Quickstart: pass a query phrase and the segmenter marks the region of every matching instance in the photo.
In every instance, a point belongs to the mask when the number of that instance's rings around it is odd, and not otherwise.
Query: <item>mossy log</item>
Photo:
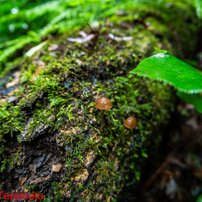
[[[194,46],[194,41],[190,40],[196,32],[197,24],[194,12],[186,3],[173,3],[171,4],[161,4],[161,7],[151,8],[143,7],[137,10],[128,11],[123,15],[117,14],[105,20],[105,25],[96,30],[91,30],[87,27],[82,29],[88,36],[92,33],[92,38],[84,43],[67,41],[67,37],[78,37],[76,32],[51,39],[45,47],[34,55],[31,60],[23,59],[23,63],[19,64],[21,73],[19,90],[13,94],[15,98],[9,103],[7,98],[1,100],[0,118],[1,150],[1,191],[13,193],[19,192],[42,193],[47,201],[123,201],[124,196],[128,201],[136,199],[130,197],[131,193],[122,193],[124,188],[137,186],[141,175],[141,168],[149,156],[148,148],[158,145],[162,136],[162,130],[169,121],[172,112],[175,106],[175,94],[173,88],[163,83],[132,75],[128,72],[135,68],[140,61],[154,53],[154,46],[168,50],[177,57],[187,56]],[[105,127],[101,132],[101,111],[94,107],[97,99],[102,96],[108,97],[113,104],[113,108],[105,112]],[[126,130],[123,125],[125,119],[130,116],[134,116],[138,121],[138,128]],[[81,41],[85,39],[81,37]]]

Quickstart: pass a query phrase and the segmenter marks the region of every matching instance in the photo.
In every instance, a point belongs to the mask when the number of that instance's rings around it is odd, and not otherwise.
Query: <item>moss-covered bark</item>
[[[18,99],[11,103],[2,102],[0,122],[2,126],[0,130],[1,140],[1,189],[5,192],[21,192],[25,191],[43,193],[48,201],[64,200],[77,201],[115,201],[122,196],[121,192],[123,187],[136,186],[141,176],[141,167],[148,156],[147,151],[148,147],[157,145],[161,139],[163,126],[169,121],[170,115],[174,108],[175,99],[174,90],[166,84],[135,76],[128,73],[132,69],[143,59],[153,53],[153,47],[157,45],[161,48],[168,49],[173,53],[181,51],[177,56],[184,55],[188,42],[190,48],[194,45],[192,41],[188,41],[196,30],[195,14],[191,11],[187,13],[188,5],[174,2],[171,6],[163,4],[160,8],[144,7],[133,11],[128,10],[128,16],[113,16],[107,20],[104,27],[100,30],[92,33],[95,37],[88,42],[80,44],[67,41],[66,36],[62,36],[58,39],[53,39],[47,44],[58,44],[58,48],[53,51],[47,51],[47,46],[36,54],[31,60],[25,61],[21,68],[21,80],[20,89],[16,93]],[[113,108],[105,112],[105,129],[100,132],[101,112],[94,107],[96,101],[101,95],[109,98],[113,104]],[[130,116],[135,116],[138,121],[138,128],[127,132],[123,125],[124,120]],[[126,41],[117,41],[110,38],[108,34],[112,33],[117,36],[133,36],[132,40]],[[89,34],[88,28],[83,29]]]

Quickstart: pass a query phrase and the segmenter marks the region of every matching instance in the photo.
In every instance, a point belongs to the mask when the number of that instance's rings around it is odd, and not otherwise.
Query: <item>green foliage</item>
[[[202,91],[202,72],[196,69],[184,62],[180,60],[166,52],[163,52],[156,55],[150,57],[146,59],[141,62],[140,63],[137,68],[131,71],[131,73],[157,80],[163,81],[172,85],[177,89],[178,89],[178,93],[177,95],[186,101],[194,105],[199,112],[202,112],[202,105],[201,107],[202,96],[199,94],[195,94],[197,93],[201,93]]]
[[[8,58],[10,56],[19,49],[23,47],[27,44],[31,42],[37,42],[39,38],[35,38],[31,36],[28,35],[26,36],[21,37],[16,40],[10,41],[0,44],[0,71],[1,69],[1,63],[6,61]]]
[[[133,70],[130,72],[141,76],[145,76],[149,78],[158,80],[163,81],[172,85],[179,90],[183,92],[190,93],[197,93],[202,92],[202,72],[196,69],[184,62],[171,55],[168,53],[160,53],[158,54],[150,57],[144,60]]]
[[[6,2],[1,2],[1,6],[2,10],[6,9],[6,15],[0,15],[1,22],[0,31],[0,71],[1,69],[1,63],[7,61],[9,57],[19,49],[24,47],[27,44],[33,42],[39,42],[40,39],[50,33],[59,32],[57,33],[62,33],[76,30],[89,23],[96,21],[100,18],[106,17],[111,15],[120,8],[123,8],[131,2],[131,0],[128,0],[124,3],[118,4],[114,1],[100,0],[95,2],[91,0],[87,1],[83,0],[76,1],[66,0],[57,0],[52,1],[44,2],[40,5],[38,0],[35,7],[31,6],[30,1],[24,10],[24,4],[14,3],[13,6],[19,6],[17,14],[8,13],[8,6]]]
[[[202,202],[202,194],[198,196],[196,200],[196,202]]]
[[[202,113],[202,95],[201,93],[197,94],[189,94],[182,92],[178,91],[177,94],[180,98],[186,101],[186,102],[194,105],[197,111],[200,111],[198,112]]]
[[[202,1],[200,0],[194,0],[195,5],[196,9],[196,13],[199,18],[202,19]]]
[[[23,48],[28,44],[33,43],[37,45],[43,37],[47,37],[47,35],[57,33],[61,34],[67,32],[72,33],[88,23],[96,22],[100,21],[100,24],[104,24],[103,19],[111,17],[112,19],[117,10],[126,10],[130,11],[135,10],[141,10],[145,8],[149,9],[153,8],[158,9],[161,13],[161,17],[168,21],[168,16],[164,14],[170,9],[173,13],[180,12],[182,17],[186,17],[183,9],[179,10],[179,7],[184,7],[187,13],[189,13],[190,7],[186,7],[184,1],[177,2],[173,0],[160,0],[156,1],[152,0],[146,0],[142,1],[138,0],[135,1],[131,0],[120,1],[114,0],[100,0],[96,1],[92,0],[81,0],[77,1],[67,0],[40,1],[42,0],[22,2],[20,1],[1,1],[1,10],[0,17],[1,21],[0,32],[0,70],[3,70],[3,64],[8,61],[13,59],[11,56],[19,50]],[[197,7],[197,13],[200,13],[201,4],[199,0],[195,0],[195,4],[191,3]],[[133,16],[126,16],[124,20],[131,20],[138,17],[137,14]],[[163,26],[156,24],[159,30],[161,29],[167,32],[167,26]],[[166,6],[169,2],[171,6],[174,1],[176,5],[171,9]],[[146,13],[139,17],[146,18]],[[13,9],[17,9],[15,13],[11,13]],[[174,15],[169,15],[170,21]],[[156,15],[154,11],[151,11],[152,15]],[[176,20],[176,27],[180,25]],[[117,17],[116,20],[120,20]]]

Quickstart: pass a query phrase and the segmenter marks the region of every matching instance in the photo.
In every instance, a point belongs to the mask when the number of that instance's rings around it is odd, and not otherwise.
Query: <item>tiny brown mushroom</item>
[[[103,130],[104,126],[104,110],[106,110],[111,109],[113,105],[112,104],[110,100],[106,97],[103,97],[99,98],[95,105],[96,108],[102,110],[101,113],[101,131]]]
[[[136,118],[132,117],[134,116],[129,116],[131,117],[128,117],[125,121],[123,125],[127,128],[130,129],[136,128],[138,126],[138,122],[137,122]]]
[[[137,122],[136,118],[135,118],[132,116],[129,117],[125,120],[123,124],[126,128],[131,129],[136,128],[138,126],[138,122]],[[113,148],[112,151],[116,151],[115,150],[117,146],[121,140],[123,134],[128,135],[126,134],[130,131],[128,130],[126,131],[121,133],[121,134],[118,141]]]

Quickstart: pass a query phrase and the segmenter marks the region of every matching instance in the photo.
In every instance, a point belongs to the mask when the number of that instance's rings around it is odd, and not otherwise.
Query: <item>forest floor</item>
[[[159,146],[159,147],[152,151],[149,160],[144,168],[143,174],[140,182],[140,186],[138,190],[134,190],[134,193],[139,196],[137,201],[154,202],[160,201],[167,202],[177,202],[181,201],[186,202],[196,202],[196,196],[200,195],[202,191],[202,119],[202,115],[196,111],[193,105],[187,103],[180,99],[178,99],[175,111],[171,118],[171,121],[163,133],[163,140]],[[198,54],[198,65],[195,67],[202,71],[202,59],[200,56],[202,52]],[[198,198],[197,202],[201,201],[201,197]]]
[[[201,192],[202,168],[201,164],[202,160],[201,156],[202,150],[202,116],[196,112],[192,105],[186,103],[179,99],[175,115],[170,119],[172,120],[165,132],[163,140],[160,145],[153,153],[146,165],[141,179],[140,188],[134,192],[139,196],[138,201],[146,201],[150,202],[163,201],[165,202],[170,201],[195,201],[195,197]]]

